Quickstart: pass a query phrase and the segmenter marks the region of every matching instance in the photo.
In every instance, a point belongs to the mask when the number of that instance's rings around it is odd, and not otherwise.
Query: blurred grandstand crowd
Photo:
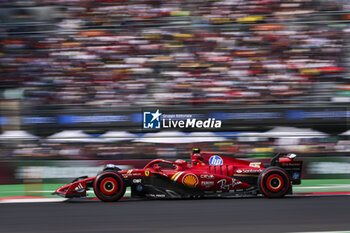
[[[15,11],[6,21],[1,29],[0,84],[5,96],[18,96],[36,104],[62,104],[100,107],[111,106],[181,105],[253,104],[298,103],[309,100],[313,93],[317,93],[318,84],[330,80],[335,81],[330,88],[336,88],[337,84],[343,84],[345,69],[346,37],[348,27],[337,23],[347,18],[346,14],[339,13],[349,10],[349,3],[344,2],[309,0],[237,0],[198,1],[176,0],[162,1],[62,0],[29,1],[31,8],[46,6],[54,7],[51,26],[31,23],[37,17],[24,10]],[[13,6],[17,2],[4,0],[0,2],[4,8]],[[13,28],[14,23],[22,26]],[[347,91],[347,85],[340,86]]]
[[[16,99],[35,105],[52,105],[88,107],[118,107],[180,105],[211,106],[225,105],[292,104],[331,101],[333,95],[350,96],[350,86],[347,79],[348,34],[350,30],[347,23],[350,18],[350,3],[346,1],[294,0],[143,0],[34,0],[22,1],[0,0],[1,13],[7,12],[6,17],[1,17],[0,40],[0,78],[1,100]],[[70,144],[43,144],[33,142],[2,149],[1,157],[42,157],[85,159],[94,158],[146,158],[155,156],[186,157],[194,144],[178,145],[135,144],[124,142],[115,145],[91,144],[80,145]],[[205,150],[245,156],[268,155],[285,149],[279,148],[275,141],[252,143],[231,141],[223,143],[205,143],[200,145]],[[299,148],[304,153],[334,152],[339,150],[336,140],[305,141]]]

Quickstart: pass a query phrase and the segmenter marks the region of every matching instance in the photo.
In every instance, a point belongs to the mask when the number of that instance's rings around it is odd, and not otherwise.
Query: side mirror
[[[292,153],[291,153],[287,155],[287,159],[288,158],[292,160],[296,158],[296,154]]]
[[[161,166],[158,164],[154,164],[153,167],[154,170],[159,171],[161,170]]]

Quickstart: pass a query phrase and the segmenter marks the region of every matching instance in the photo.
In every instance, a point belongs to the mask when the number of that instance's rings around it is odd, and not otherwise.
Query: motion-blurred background
[[[278,152],[296,152],[305,163],[304,184],[298,191],[349,191],[350,161],[350,133],[348,124],[350,95],[349,63],[350,3],[344,0],[122,0],[0,0],[0,112],[0,184],[0,196],[23,195],[44,195],[52,189],[49,184],[61,183],[80,175],[94,175],[106,163],[118,163],[123,168],[140,167],[152,158],[189,158],[192,147],[200,147],[202,151],[253,159],[268,159]],[[142,112],[145,107],[174,113],[195,115],[199,119],[213,118],[222,120],[223,128],[213,130],[169,131],[149,132],[142,129]]]

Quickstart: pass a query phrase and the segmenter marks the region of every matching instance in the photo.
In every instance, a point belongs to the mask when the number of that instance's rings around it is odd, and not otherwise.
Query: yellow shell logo
[[[198,183],[198,179],[196,175],[192,174],[187,174],[183,177],[182,182],[182,183],[186,185],[191,187],[195,187]]]
[[[148,176],[149,176],[149,171],[145,171],[145,175]]]

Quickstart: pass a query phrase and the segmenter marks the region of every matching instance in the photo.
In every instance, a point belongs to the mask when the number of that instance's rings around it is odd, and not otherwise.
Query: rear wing
[[[296,156],[296,154],[292,153],[287,153],[289,154],[283,153],[278,153],[272,158],[270,162],[270,166],[277,166],[282,168],[286,171],[289,176],[291,181],[292,181],[292,184],[301,184],[301,179],[302,167],[303,161],[297,160],[295,160]]]

